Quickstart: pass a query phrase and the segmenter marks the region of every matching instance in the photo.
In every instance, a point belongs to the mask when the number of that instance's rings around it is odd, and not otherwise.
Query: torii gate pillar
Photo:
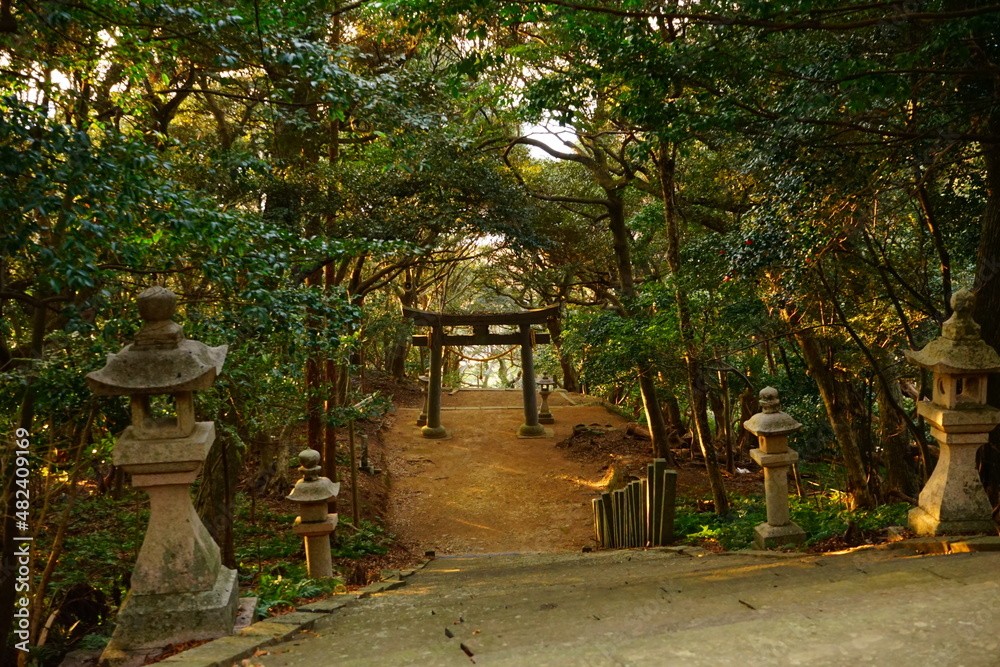
[[[518,428],[518,435],[522,437],[536,437],[544,435],[544,427],[539,423],[533,362],[533,353],[531,329],[530,324],[520,324],[519,329],[521,348],[523,399],[523,407],[526,421]]]
[[[428,387],[427,412],[427,423],[420,429],[423,437],[431,439],[440,439],[448,437],[448,432],[441,424],[442,380],[443,346],[443,334],[441,326],[433,326],[431,331],[430,360],[430,371]]]

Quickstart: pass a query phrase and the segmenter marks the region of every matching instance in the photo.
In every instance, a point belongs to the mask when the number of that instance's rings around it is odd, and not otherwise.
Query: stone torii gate
[[[442,359],[444,346],[493,345],[521,345],[523,400],[525,423],[518,428],[519,437],[543,437],[545,428],[539,423],[535,387],[532,346],[536,343],[550,343],[550,336],[546,333],[532,333],[531,324],[544,324],[551,318],[559,317],[560,306],[556,305],[514,313],[472,314],[453,314],[435,313],[402,307],[402,317],[410,319],[418,326],[431,327],[430,333],[425,336],[413,336],[412,345],[430,348],[430,373],[428,386],[427,423],[422,428],[422,435],[427,438],[438,439],[447,437],[447,431],[441,424]],[[444,327],[470,326],[474,329],[471,335],[444,334]],[[488,328],[493,325],[510,325],[519,327],[518,333],[491,333]]]

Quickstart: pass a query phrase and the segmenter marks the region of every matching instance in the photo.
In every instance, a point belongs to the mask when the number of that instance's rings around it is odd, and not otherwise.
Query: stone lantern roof
[[[777,389],[770,387],[766,387],[759,392],[759,402],[763,412],[755,414],[744,423],[744,427],[753,434],[759,436],[775,436],[786,435],[800,429],[802,425],[789,415],[780,410],[780,403]]]
[[[971,318],[975,303],[975,295],[964,287],[953,295],[951,301],[953,315],[942,326],[942,335],[929,343],[920,351],[904,351],[908,361],[936,373],[947,374],[976,374],[1000,372],[1000,355],[981,339],[980,326]]]
[[[339,494],[340,483],[334,483],[328,478],[320,475],[322,469],[320,465],[320,453],[312,449],[307,449],[300,452],[299,457],[300,464],[299,471],[303,476],[295,485],[292,491],[286,498],[292,501],[300,503],[313,503],[324,502]]]
[[[229,346],[209,347],[201,342],[185,339],[182,328],[171,320],[176,310],[176,295],[163,287],[151,287],[141,293],[138,299],[139,312],[145,322],[132,343],[124,347],[119,354],[109,354],[105,367],[86,376],[86,380],[94,393],[100,395],[168,394],[208,389],[222,369]]]

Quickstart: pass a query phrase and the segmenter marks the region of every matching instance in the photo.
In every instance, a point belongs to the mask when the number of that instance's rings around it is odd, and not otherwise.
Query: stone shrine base
[[[146,656],[174,643],[218,638],[232,633],[239,603],[236,571],[221,567],[213,589],[196,593],[152,595],[128,595],[119,612],[115,631],[100,660],[102,666],[122,666],[142,663]]]
[[[987,534],[992,535],[997,533],[997,526],[990,517],[977,520],[943,520],[934,516],[920,506],[910,510],[908,514],[908,527],[916,534],[922,536],[934,536],[950,534],[967,533]]]
[[[802,544],[806,538],[805,532],[794,522],[781,526],[773,526],[767,523],[762,523],[755,527],[754,532],[753,544],[758,549],[764,550],[776,548],[790,544]]]

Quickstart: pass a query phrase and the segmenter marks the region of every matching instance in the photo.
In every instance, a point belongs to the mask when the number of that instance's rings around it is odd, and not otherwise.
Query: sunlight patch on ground
[[[491,527],[459,519],[453,519],[455,522],[474,527],[495,532],[501,532],[496,529]]]

